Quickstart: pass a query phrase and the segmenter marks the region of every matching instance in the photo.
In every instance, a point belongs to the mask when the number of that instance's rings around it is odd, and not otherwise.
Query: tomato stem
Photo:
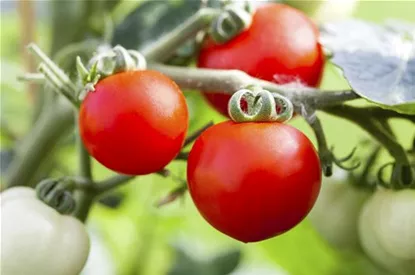
[[[333,157],[332,153],[328,147],[324,131],[320,120],[317,116],[314,110],[308,108],[303,105],[302,111],[301,113],[314,132],[317,142],[319,155],[322,168],[323,174],[327,177],[331,176],[333,172]]]
[[[184,148],[191,144],[193,142],[199,137],[201,133],[208,129],[210,127],[214,125],[215,124],[211,121],[199,129],[197,130],[191,135],[186,138],[184,143],[182,147]]]
[[[391,118],[392,117],[399,117],[408,119],[415,122],[415,117],[410,115],[402,114],[374,107],[370,108],[361,108],[343,105],[324,109],[325,112],[350,120],[366,131],[386,149],[395,160],[396,164],[400,167],[411,167],[409,159],[403,147],[397,141],[393,134],[392,134],[379,123],[379,118],[382,120]],[[401,176],[410,177],[405,180],[411,182],[413,179],[411,174],[406,173],[405,175],[399,175]]]
[[[374,165],[378,158],[382,147],[378,144],[376,144],[375,149],[374,147],[366,160],[362,171],[358,177],[355,177],[353,173],[348,174],[353,178],[352,183],[356,187],[370,190],[374,190],[375,186],[376,186],[374,182],[369,177]]]
[[[232,94],[241,89],[250,85],[260,86],[264,89],[269,91],[274,94],[279,94],[288,98],[293,104],[295,108],[301,108],[301,105],[306,104],[313,107],[315,109],[319,109],[339,104],[348,101],[361,98],[351,90],[337,91],[323,91],[318,89],[307,87],[298,88],[281,85],[271,82],[258,79],[250,76],[244,72],[237,70],[211,69],[194,68],[164,65],[162,64],[149,63],[148,67],[152,69],[157,70],[173,79],[182,89],[190,89],[201,90],[210,92],[217,91],[223,91],[223,93]]]
[[[342,117],[355,123],[370,134],[379,142],[384,146],[395,159],[398,162],[409,165],[409,160],[404,149],[391,134],[382,127],[378,122],[377,114],[378,115],[389,117],[397,117],[406,118],[415,122],[415,117],[410,115],[401,114],[387,111],[381,111],[380,108],[361,108],[343,105],[335,107],[325,108],[324,111],[333,115]]]
[[[81,138],[79,133],[78,120],[78,112],[77,109],[74,113],[75,122],[76,126],[75,128],[76,136],[76,143],[78,158],[78,176],[84,179],[91,188],[95,187],[94,186],[91,165],[91,158],[84,145]],[[92,204],[94,201],[94,195],[89,188],[84,189],[78,189],[75,195],[76,203],[76,209],[73,215],[83,222],[85,222]]]
[[[135,176],[123,175],[119,174],[100,182],[97,182],[95,186],[97,195],[101,195],[108,191],[109,191],[126,183],[135,178]]]
[[[52,106],[48,108],[46,113],[43,114],[21,143],[17,152],[17,156],[10,165],[9,167],[4,181],[7,187],[29,185],[33,180],[40,166],[51,154],[55,148],[61,136],[68,131],[68,125],[70,125],[73,120],[73,107],[66,102],[58,101]]]
[[[155,207],[159,208],[172,202],[183,196],[187,190],[187,186],[185,182],[184,184],[176,188],[170,192],[164,197],[159,200],[155,203]]]
[[[190,38],[194,37],[199,31],[206,29],[214,18],[219,15],[220,11],[212,8],[202,8],[196,13],[190,17],[182,24],[167,34],[157,41],[139,50],[148,60],[162,62],[166,61],[173,56],[177,49],[182,45]]]
[[[92,180],[91,163],[91,158],[88,152],[87,152],[79,134],[79,132],[77,129],[77,144],[78,156],[79,162],[78,175],[89,180]],[[76,120],[78,118],[78,114],[76,112],[75,117]]]
[[[189,156],[189,152],[180,152],[176,157],[175,159],[178,160],[182,160],[187,161],[187,160]]]

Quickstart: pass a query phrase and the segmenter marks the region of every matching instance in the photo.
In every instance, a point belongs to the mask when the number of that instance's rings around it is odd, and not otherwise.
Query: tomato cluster
[[[239,123],[228,121],[209,128],[197,139],[189,155],[187,176],[189,192],[202,216],[218,230],[242,242],[257,242],[280,234],[295,226],[305,218],[313,206],[320,190],[321,170],[318,154],[309,139],[297,129],[282,123],[270,122]],[[88,152],[105,167],[122,174],[143,175],[159,171],[175,158],[181,150],[188,127],[188,111],[183,93],[173,81],[159,72],[148,70],[119,72],[97,82],[94,92],[89,92],[81,105],[79,119],[80,135]],[[281,4],[268,4],[258,8],[248,29],[224,44],[215,44],[208,36],[198,57],[198,67],[226,69],[239,69],[255,77],[282,83],[293,81],[312,86],[318,85],[322,74],[324,59],[318,40],[318,30],[307,17],[297,10]],[[221,113],[227,114],[229,95],[205,93],[207,97]]]
[[[333,246],[342,250],[362,251],[374,262],[384,269],[399,275],[414,274],[415,267],[415,191],[410,189],[395,191],[380,188],[368,191],[354,188],[343,175],[330,183],[323,181],[319,155],[312,143],[301,131],[283,122],[275,120],[239,121],[229,110],[235,105],[229,104],[231,96],[221,91],[202,91],[205,98],[218,112],[231,119],[210,127],[201,133],[190,150],[187,161],[187,185],[190,196],[201,216],[213,227],[224,234],[243,243],[258,242],[280,235],[296,226],[308,216],[317,231]],[[189,126],[189,112],[185,97],[178,85],[166,75],[154,70],[120,70],[116,65],[116,72],[92,83],[94,87],[81,102],[78,123],[80,136],[85,148],[93,158],[112,171],[128,175],[146,175],[160,171],[178,156],[183,147]],[[224,43],[216,43],[212,37],[205,38],[197,58],[197,66],[201,68],[240,70],[253,77],[279,84],[290,84],[316,87],[320,84],[325,62],[317,28],[311,20],[298,10],[285,4],[263,4],[255,10],[250,27]],[[48,190],[45,200],[30,187],[11,188],[1,193],[1,207],[5,221],[0,246],[3,252],[1,267],[6,275],[33,274],[51,275],[56,274],[68,275],[79,274],[88,259],[90,240],[84,224],[51,204],[41,202],[59,200],[64,191],[78,187],[59,186],[57,194]],[[254,104],[259,102],[258,92],[250,85],[238,93],[250,90]],[[249,113],[251,102],[240,100],[239,111]],[[280,106],[268,105],[271,114],[280,115]],[[101,194],[90,181],[92,188],[83,188],[85,192]],[[272,102],[276,103],[276,95],[268,92]],[[72,103],[79,106],[76,98]]]
[[[308,220],[327,243],[337,250],[367,257],[375,264],[374,268],[379,270],[379,274],[387,274],[412,275],[415,268],[415,233],[414,229],[415,223],[415,190],[405,189],[397,191],[380,188],[373,190],[364,186],[357,185],[347,172],[342,170],[336,170],[332,178],[324,178],[319,196],[312,210],[308,216]]]

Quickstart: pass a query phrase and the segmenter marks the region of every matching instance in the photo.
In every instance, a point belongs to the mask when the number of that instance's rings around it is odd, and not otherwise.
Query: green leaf
[[[159,38],[165,33],[171,31],[199,9],[200,3],[197,1],[184,0],[182,1],[147,1],[138,6],[138,8],[132,12],[116,27],[112,44],[119,44],[127,48],[137,49]]]
[[[415,114],[415,25],[397,21],[387,21],[383,25],[379,25],[358,20],[349,20],[323,25],[321,33],[321,42],[332,54],[332,62],[341,69],[353,90],[362,97],[385,108],[392,109],[402,113]]]

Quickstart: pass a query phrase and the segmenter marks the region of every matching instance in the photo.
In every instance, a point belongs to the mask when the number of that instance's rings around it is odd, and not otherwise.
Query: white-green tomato
[[[362,207],[366,200],[370,197],[371,193],[367,190],[354,187],[349,181],[347,174],[344,170],[335,170],[333,176],[323,179],[322,185],[319,196],[313,208],[308,216],[308,218],[318,233],[333,247],[339,250],[350,251],[357,251],[361,250],[360,245],[357,226],[358,218]]]
[[[379,189],[367,202],[363,208],[359,220],[359,233],[362,246],[367,255],[376,263],[395,274],[404,275],[411,275],[415,274],[415,190],[410,189],[398,191]]]
[[[4,191],[0,194],[1,206],[1,238],[0,242],[1,250],[1,266],[0,274],[5,275],[79,275],[87,260],[90,247],[89,237],[84,225],[74,217],[61,214],[38,199],[34,189],[26,187],[14,187]]]

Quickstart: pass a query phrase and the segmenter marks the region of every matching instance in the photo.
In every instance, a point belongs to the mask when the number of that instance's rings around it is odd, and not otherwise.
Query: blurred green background
[[[181,183],[174,180],[156,175],[151,175],[136,178],[129,184],[116,191],[115,195],[106,199],[106,204],[98,203],[93,207],[88,224],[92,238],[92,253],[84,274],[156,275],[167,274],[202,274],[201,271],[188,270],[192,265],[207,266],[210,259],[234,249],[240,249],[242,253],[241,261],[232,274],[273,275],[283,274],[302,275],[379,274],[361,255],[346,255],[334,250],[315,232],[307,219],[295,228],[281,236],[255,244],[241,244],[216,231],[201,218],[187,194],[182,198],[159,209],[153,204]],[[27,42],[24,29],[23,10],[18,8],[18,1],[1,1],[1,118],[3,133],[1,137],[2,154],[18,143],[18,139],[24,135],[33,124],[31,117],[33,109],[30,96],[27,92],[27,84],[16,82],[16,77],[29,67],[23,44]],[[353,17],[377,22],[381,22],[389,17],[415,22],[415,1],[360,1],[353,12]],[[335,145],[335,153],[341,156],[347,154],[366,134],[351,123],[320,113],[330,146]],[[203,100],[197,91],[186,91],[191,115],[191,131],[199,128],[211,120],[218,122],[224,119],[213,111]],[[36,2],[36,8],[34,40],[45,50],[50,49],[52,23],[47,19],[50,12],[48,8],[49,1]],[[70,141],[67,146],[62,146],[58,151],[59,166],[53,170],[52,175],[57,176],[74,173],[77,161],[72,143]],[[326,89],[343,89],[348,87],[338,70],[328,63],[321,88]],[[392,127],[399,133],[399,139],[408,148],[415,131],[411,125],[403,121],[395,120]],[[304,132],[315,143],[311,130],[300,117],[289,122]],[[95,179],[102,179],[113,174],[95,161],[93,171]],[[185,178],[185,164],[177,162],[168,167],[178,177]],[[124,1],[124,8],[118,11],[120,17],[127,13],[129,8],[139,5],[138,1]],[[13,142],[5,132],[17,137],[17,143]],[[364,105],[364,100],[353,104]],[[383,154],[383,159],[388,158],[388,154]],[[7,161],[2,157],[3,166]],[[230,266],[233,261],[227,261]]]

